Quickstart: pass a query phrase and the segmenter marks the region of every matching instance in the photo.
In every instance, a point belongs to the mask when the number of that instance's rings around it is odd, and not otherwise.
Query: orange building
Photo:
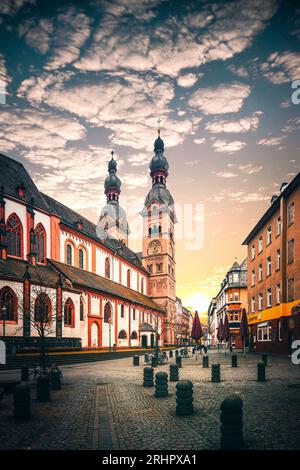
[[[248,301],[249,323],[251,330],[251,338],[254,348],[259,351],[283,353],[290,353],[293,340],[300,338],[300,206],[300,172],[289,184],[283,182],[279,194],[272,197],[271,204],[247,237],[244,242],[248,247]]]
[[[244,260],[242,264],[235,262],[231,268],[227,273],[221,285],[219,292],[213,300],[213,304],[214,308],[209,309],[209,320],[208,318],[211,343],[212,347],[217,344],[217,329],[222,318],[224,324],[225,315],[227,315],[230,329],[230,340],[229,345],[238,349],[242,349],[242,343],[239,334],[239,330],[242,312],[242,309],[247,307],[247,260]]]

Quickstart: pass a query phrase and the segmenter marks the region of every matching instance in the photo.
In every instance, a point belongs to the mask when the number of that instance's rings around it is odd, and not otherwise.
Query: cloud
[[[78,69],[88,71],[110,71],[122,68],[144,71],[154,70],[160,74],[178,77],[181,70],[187,68],[196,67],[215,60],[226,60],[245,50],[252,42],[254,37],[264,29],[268,21],[276,11],[278,3],[274,0],[242,0],[235,2],[229,2],[225,4],[215,4],[212,9],[209,5],[203,4],[201,12],[197,11],[197,3],[182,8],[180,14],[170,13],[162,19],[158,13],[158,2],[146,1],[134,2],[128,7],[118,1],[116,6],[103,2],[104,10],[96,32],[90,45],[75,64]],[[145,21],[155,17],[155,21],[145,26]]]
[[[3,15],[12,16],[16,15],[21,8],[26,4],[35,4],[35,0],[2,0],[0,3],[0,15]]]
[[[251,90],[250,86],[237,82],[235,82],[230,84],[224,85],[223,84],[215,87],[200,88],[195,92],[194,92],[189,100],[189,105],[193,108],[198,108],[206,115],[231,113],[240,111],[243,105],[245,100],[249,95]]]
[[[282,142],[285,138],[287,136],[280,136],[276,137],[269,137],[261,139],[257,142],[258,145],[269,146],[281,146]]]
[[[265,78],[269,81],[274,84],[281,84],[290,82],[294,80],[299,79],[300,75],[300,53],[295,52],[286,51],[280,54],[277,52],[270,54],[266,62],[263,63],[260,67],[262,73]]]
[[[213,171],[212,173],[218,177],[223,178],[233,178],[239,176],[236,174],[231,172],[225,171],[221,171],[217,172]]]
[[[31,18],[26,20],[18,26],[18,30],[19,36],[24,38],[27,44],[32,48],[38,51],[39,53],[44,54],[49,51],[52,36],[54,28],[53,21],[52,19],[45,19]]]
[[[240,66],[232,64],[233,65],[228,66],[228,70],[229,70],[235,75],[236,75],[241,78],[248,78],[249,76],[249,74],[245,66]]]
[[[221,191],[210,196],[210,202],[222,202],[224,201],[236,203],[245,204],[252,202],[270,201],[270,196],[265,194],[265,188],[259,188],[253,192],[245,191],[247,190],[233,191],[229,190]]]
[[[193,140],[194,143],[198,145],[204,144],[206,142],[206,138],[197,138]]]
[[[149,154],[145,153],[137,153],[139,154],[134,154],[129,156],[128,160],[131,164],[133,166],[143,166],[149,164],[150,160],[149,159]]]
[[[159,114],[162,119],[162,133],[167,142],[169,147],[181,144],[186,136],[194,133],[197,126],[201,120],[201,116],[175,120],[169,117],[170,111],[169,103],[175,96],[173,83],[168,80],[158,80],[150,75],[141,77],[137,75],[111,76],[104,75],[101,83],[92,78],[86,78],[83,82],[75,83],[72,76],[60,73],[55,75],[46,75],[37,79],[32,77],[22,82],[18,92],[19,96],[27,98],[33,104],[47,103],[48,105],[61,111],[66,111],[86,120],[90,124],[96,127],[105,127],[111,131],[117,145],[122,145],[139,150],[148,149],[153,146],[154,129],[156,129],[156,121],[153,117]]]
[[[1,148],[6,148],[11,149],[18,146],[38,150],[51,148],[54,156],[56,153],[56,149],[64,147],[70,141],[79,140],[85,136],[85,128],[74,119],[69,119],[59,115],[50,112],[33,110],[29,109],[20,111],[21,110],[11,110],[0,112],[0,121],[2,136]],[[37,164],[39,157],[37,153],[35,157]]]
[[[192,86],[205,74],[198,74],[190,73],[188,74],[179,76],[177,80],[178,85],[182,87],[187,87],[187,88]]]
[[[237,168],[243,173],[247,173],[245,174],[251,175],[257,173],[259,173],[263,168],[264,167],[260,165],[256,166],[251,163],[248,164],[242,165],[237,166],[239,167]]]
[[[282,132],[285,133],[289,133],[293,132],[297,130],[298,132],[300,129],[300,118],[298,117],[294,118],[292,118],[288,120],[286,125],[283,127]]]
[[[247,145],[246,142],[241,141],[237,140],[233,141],[219,140],[215,140],[212,145],[216,152],[224,153],[228,153],[230,154],[235,153],[241,150]]]
[[[79,58],[80,50],[90,35],[91,29],[90,25],[91,21],[84,13],[78,11],[73,7],[71,7],[58,14],[56,23],[57,25],[54,31],[51,35],[51,39],[53,46],[53,50],[45,66],[45,70],[55,70],[73,62]],[[33,41],[32,34],[30,39]],[[37,35],[35,31],[35,39]]]
[[[263,114],[260,110],[251,116],[242,118],[240,120],[236,121],[221,120],[208,122],[205,127],[206,130],[212,133],[245,133],[251,131],[253,131],[257,129],[259,125],[259,121],[260,117]]]

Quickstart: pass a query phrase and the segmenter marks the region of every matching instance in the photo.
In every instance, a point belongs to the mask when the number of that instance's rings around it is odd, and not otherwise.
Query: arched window
[[[64,325],[73,327],[74,325],[74,306],[73,301],[69,298],[68,298],[65,303],[64,308]]]
[[[84,302],[81,296],[80,301],[80,321],[84,321]]]
[[[78,252],[78,264],[80,269],[84,269],[84,259],[85,253],[83,248],[80,248]]]
[[[133,340],[137,340],[138,339],[138,335],[136,331],[133,331],[131,334],[131,339]]]
[[[51,322],[51,313],[52,309],[51,302],[49,297],[46,293],[42,292],[43,293],[38,294],[35,301],[34,308],[34,321],[45,325]]]
[[[109,279],[110,279],[110,259],[107,257],[105,260],[105,277]]]
[[[68,265],[72,265],[73,263],[73,247],[69,242],[66,246],[66,262]]]
[[[129,268],[127,271],[127,287],[129,287],[130,289],[131,285],[131,272]]]
[[[0,290],[0,320],[11,321],[17,322],[17,315],[18,305],[17,298],[14,292],[10,287],[6,286]],[[5,308],[5,316],[4,313],[3,308],[4,310]]]
[[[118,335],[118,339],[127,339],[127,334],[125,330],[121,330]]]
[[[141,293],[144,294],[144,278],[142,278],[141,281]]]
[[[46,259],[46,233],[44,228],[42,224],[38,224],[35,230],[36,247],[37,251],[37,262],[41,263],[45,263]]]
[[[23,255],[22,250],[23,230],[22,225],[20,220],[16,214],[9,215],[7,222],[7,242],[8,240],[7,254],[11,256],[22,257]]]
[[[104,311],[104,323],[110,323],[112,320],[112,308],[110,302],[108,302],[105,304]]]

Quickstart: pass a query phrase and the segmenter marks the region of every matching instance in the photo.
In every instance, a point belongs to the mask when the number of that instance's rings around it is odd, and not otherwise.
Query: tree
[[[56,333],[57,307],[57,291],[56,287],[47,287],[43,275],[35,273],[35,283],[31,285],[30,298],[29,304],[25,295],[18,299],[18,316],[22,321],[22,326],[16,328],[15,334],[24,329],[24,323],[25,321],[29,328],[37,333],[39,339],[40,361],[40,365],[45,371],[46,367],[46,354],[47,350],[46,343],[46,338],[50,335]]]

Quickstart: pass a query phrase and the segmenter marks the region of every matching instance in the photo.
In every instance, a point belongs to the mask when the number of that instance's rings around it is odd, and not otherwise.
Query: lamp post
[[[5,328],[6,326],[6,309],[5,305],[3,305],[2,309],[2,313],[3,329],[3,338],[5,338],[6,332]]]
[[[109,352],[111,352],[111,326],[112,322],[110,318],[109,323]]]

